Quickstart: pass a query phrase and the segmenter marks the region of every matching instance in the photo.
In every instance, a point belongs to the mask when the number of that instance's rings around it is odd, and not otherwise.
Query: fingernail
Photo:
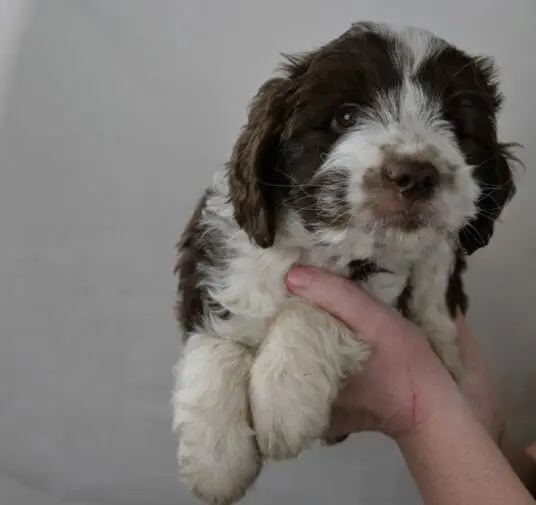
[[[291,269],[287,276],[287,280],[288,284],[294,287],[299,288],[306,288],[310,285],[315,272],[314,269],[306,267],[295,267]]]

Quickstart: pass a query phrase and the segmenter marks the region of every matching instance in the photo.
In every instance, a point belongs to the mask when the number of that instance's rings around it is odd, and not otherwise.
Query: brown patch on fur
[[[467,155],[468,162],[475,165],[475,177],[481,186],[482,191],[477,203],[477,214],[460,233],[460,242],[468,255],[487,245],[493,236],[495,223],[501,214],[504,208],[515,195],[516,189],[511,168],[511,164],[519,161],[513,153],[511,145],[493,143],[490,147],[485,147],[469,139],[465,143],[464,151]],[[491,150],[492,156],[488,156]]]
[[[450,277],[446,295],[447,304],[451,317],[455,320],[458,310],[463,314],[466,314],[468,309],[468,298],[464,290],[463,281],[463,275],[466,269],[467,265],[464,252],[461,250],[457,250],[456,256],[453,270]]]
[[[309,53],[286,56],[287,61],[281,68],[284,76],[271,79],[262,86],[250,105],[247,123],[235,145],[228,166],[230,186],[230,199],[233,205],[237,222],[260,247],[266,248],[273,244],[280,209],[283,204],[295,206],[302,213],[309,225],[318,224],[337,225],[347,221],[341,216],[328,215],[318,209],[315,187],[311,180],[338,137],[331,129],[331,121],[337,108],[348,101],[366,107],[371,105],[380,91],[401,82],[401,78],[389,55],[390,41],[375,33],[358,33],[351,29],[340,37]]]
[[[301,55],[296,55],[289,58],[289,63],[283,67],[296,89],[288,103],[288,119],[283,136],[283,141],[295,136],[315,129],[329,127],[336,108],[346,103],[352,103],[364,107],[370,106],[376,99],[379,91],[391,88],[401,83],[401,76],[392,59],[391,52],[391,40],[376,33],[351,30],[314,51]]]
[[[177,246],[178,257],[174,272],[179,278],[177,289],[177,301],[175,305],[176,318],[182,330],[185,341],[189,334],[202,324],[202,319],[207,307],[219,313],[221,318],[229,315],[211,298],[206,289],[202,285],[203,271],[214,264],[215,253],[218,247],[217,237],[210,233],[202,219],[202,214],[209,194],[208,190],[198,202]]]
[[[454,267],[449,279],[446,295],[446,301],[450,316],[455,319],[459,310],[464,315],[468,309],[468,299],[463,287],[463,275],[467,266],[464,252],[459,248],[455,255]],[[406,318],[412,320],[412,315],[409,309],[409,305],[412,295],[413,287],[410,275],[406,284],[402,292],[396,301],[395,306],[400,313]]]
[[[284,124],[283,110],[284,102],[289,86],[287,80],[282,78],[274,78],[265,83],[260,89],[250,105],[247,124],[238,139],[227,167],[230,186],[230,199],[233,205],[235,218],[237,222],[260,247],[266,248],[273,244],[276,227],[276,201],[277,185],[285,182],[276,169],[279,145],[279,135]]]
[[[440,98],[444,105],[446,119],[453,124],[455,133],[468,164],[475,166],[475,177],[482,187],[482,194],[477,203],[478,214],[460,233],[460,241],[467,254],[471,254],[488,244],[494,230],[494,223],[515,193],[515,189],[510,164],[517,159],[512,153],[513,144],[501,144],[497,137],[496,117],[500,111],[503,97],[498,88],[497,73],[494,62],[490,58],[480,57],[474,58],[459,50],[451,47],[446,47],[422,66],[418,74],[418,78],[427,91]]]
[[[372,260],[366,259],[357,259],[350,262],[348,266],[349,272],[349,279],[357,283],[364,282],[371,276],[378,273],[388,273],[389,271],[378,266],[377,263]]]
[[[289,178],[290,186],[284,203],[298,212],[307,228],[312,229],[317,225],[328,225],[333,228],[346,226],[348,220],[349,206],[346,198],[347,192],[347,176],[342,173],[331,173],[316,174],[318,168],[322,165],[324,157],[338,137],[335,133],[331,132],[314,131],[300,136],[285,143],[282,148],[281,161],[281,166],[287,174],[292,174]],[[323,205],[320,200],[322,191],[330,187],[330,196],[333,200],[334,205]]]

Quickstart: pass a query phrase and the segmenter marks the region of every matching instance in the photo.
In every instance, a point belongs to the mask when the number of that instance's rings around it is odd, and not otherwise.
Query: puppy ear
[[[266,82],[259,90],[250,105],[247,124],[243,129],[234,147],[232,155],[227,167],[231,202],[234,209],[234,217],[239,225],[257,245],[263,248],[270,247],[274,242],[276,227],[278,205],[280,201],[278,187],[285,183],[283,174],[278,171],[278,154],[281,134],[285,121],[284,112],[289,80],[285,78],[275,78]]]
[[[488,244],[493,234],[495,223],[506,206],[516,193],[516,189],[511,168],[513,163],[520,161],[513,153],[514,144],[496,144],[492,150],[484,149],[482,153],[478,158],[486,160],[475,166],[474,175],[479,184],[481,193],[477,202],[477,215],[460,231],[460,242],[467,255],[471,255]]]
[[[516,190],[512,172],[512,164],[519,161],[514,154],[514,149],[518,144],[503,144],[498,141],[496,119],[502,105],[503,98],[499,89],[498,70],[492,58],[481,56],[473,59],[473,66],[465,68],[467,81],[477,86],[478,92],[466,97],[463,92],[459,93],[458,109],[459,119],[462,126],[462,147],[468,163],[474,166],[474,176],[480,187],[480,196],[477,202],[477,214],[460,233],[460,242],[466,254],[470,255],[488,244],[494,232],[494,225],[504,208],[513,197]]]

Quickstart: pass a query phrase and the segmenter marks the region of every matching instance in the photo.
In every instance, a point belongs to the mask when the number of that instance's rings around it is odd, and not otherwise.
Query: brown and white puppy
[[[174,396],[174,428],[177,436],[180,472],[193,494],[211,504],[228,504],[240,499],[259,474],[264,458],[291,458],[323,436],[328,425],[331,405],[346,375],[360,370],[370,353],[366,345],[356,341],[345,326],[326,313],[291,296],[285,287],[285,275],[293,264],[315,265],[355,279],[378,298],[399,308],[424,329],[434,349],[454,376],[461,373],[455,338],[454,311],[467,309],[461,278],[466,256],[489,242],[496,218],[514,193],[510,147],[497,140],[496,118],[501,102],[492,61],[484,57],[472,57],[424,30],[358,22],[339,38],[308,54],[288,57],[280,76],[265,82],[251,104],[248,121],[238,139],[226,170],[221,171],[200,201],[179,243],[177,315],[184,340]]]

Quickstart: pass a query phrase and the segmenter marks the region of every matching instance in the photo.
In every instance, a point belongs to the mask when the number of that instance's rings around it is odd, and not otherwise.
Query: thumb
[[[287,285],[293,293],[307,300],[337,317],[350,328],[371,342],[400,334],[402,330],[409,329],[410,323],[406,320],[391,307],[379,302],[366,293],[350,280],[335,275],[312,267],[293,267],[287,275]]]

